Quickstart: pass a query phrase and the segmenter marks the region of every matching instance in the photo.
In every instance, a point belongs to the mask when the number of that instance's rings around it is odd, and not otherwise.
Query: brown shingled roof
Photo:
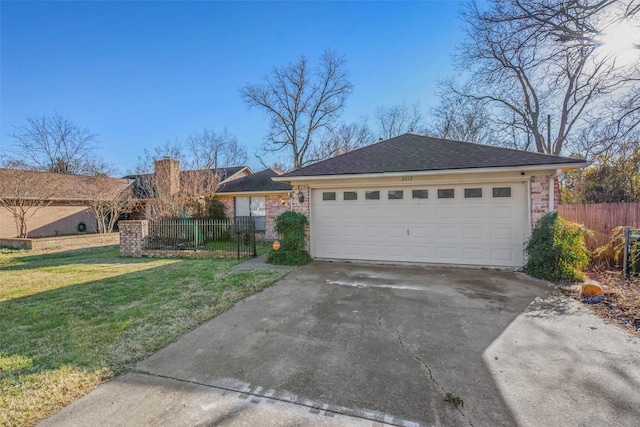
[[[0,169],[0,198],[12,199],[18,196],[25,199],[42,199],[64,201],[83,201],[92,200],[97,197],[104,198],[117,197],[131,184],[132,180],[99,176],[85,176],[12,169]]]
[[[377,143],[344,154],[282,175],[284,177],[296,177],[401,172],[408,172],[492,168],[504,168],[525,166],[558,165],[574,164],[578,167],[584,165],[585,160],[550,155],[458,141],[448,140],[411,134],[406,134]]]

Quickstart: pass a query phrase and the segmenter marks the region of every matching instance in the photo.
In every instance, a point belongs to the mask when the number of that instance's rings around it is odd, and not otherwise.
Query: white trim
[[[258,191],[236,192],[219,192],[215,193],[215,196],[236,196],[265,195],[285,195],[289,197],[290,190],[284,190],[279,192],[273,191]]]
[[[557,169],[555,174],[550,176],[549,179],[549,212],[553,212],[555,209],[555,179],[556,179],[562,174],[562,170],[561,169]]]
[[[272,181],[281,182],[306,181],[348,179],[360,179],[390,177],[397,177],[410,175],[415,176],[449,175],[458,174],[467,174],[505,172],[515,172],[536,171],[553,169],[560,170],[578,169],[589,165],[589,162],[585,161],[580,163],[575,163],[546,165],[509,167],[503,168],[498,167],[492,168],[471,168],[457,169],[418,171],[388,172],[357,174],[324,175],[283,177],[285,176],[272,177]]]
[[[480,179],[475,177],[467,179],[447,180],[432,182],[409,181],[389,183],[372,182],[368,183],[361,183],[347,182],[339,184],[329,182],[318,184],[312,183],[307,185],[312,189],[335,188],[352,188],[356,186],[363,189],[368,188],[374,188],[382,186],[391,187],[396,187],[400,188],[405,187],[416,187],[428,185],[447,185],[451,184],[455,185],[459,184],[476,183],[500,183],[505,182],[509,183],[514,182],[525,182],[531,177],[521,176],[507,176],[503,177],[488,177]]]

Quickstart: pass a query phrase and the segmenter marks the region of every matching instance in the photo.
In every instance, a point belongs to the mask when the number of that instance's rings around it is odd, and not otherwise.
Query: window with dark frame
[[[439,199],[454,198],[454,189],[438,189],[438,197]]]
[[[357,192],[355,191],[345,191],[343,194],[343,199],[346,200],[357,200]]]
[[[494,187],[492,190],[493,197],[496,198],[507,198],[511,197],[511,187]]]
[[[412,190],[412,198],[415,199],[427,199],[428,197],[428,190],[426,189],[421,190],[419,189],[416,189]]]
[[[482,198],[482,188],[465,188],[464,193],[464,197],[467,198]]]
[[[365,194],[365,199],[368,200],[376,200],[380,199],[380,192],[378,191],[366,191]]]
[[[323,192],[323,201],[329,201],[336,200],[336,193],[334,192]]]
[[[391,200],[396,200],[403,199],[403,190],[389,190],[388,193],[388,199]]]

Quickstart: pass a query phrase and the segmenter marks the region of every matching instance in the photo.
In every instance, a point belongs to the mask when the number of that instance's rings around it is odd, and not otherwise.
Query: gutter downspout
[[[554,195],[555,187],[555,180],[562,175],[562,169],[556,169],[556,173],[555,174],[550,176],[549,179],[549,212],[556,210],[555,205],[555,193]]]

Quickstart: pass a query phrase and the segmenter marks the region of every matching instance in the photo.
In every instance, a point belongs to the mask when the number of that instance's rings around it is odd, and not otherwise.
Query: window
[[[504,197],[506,198],[511,197],[511,187],[495,187],[492,189],[493,197],[496,198],[500,197]]]
[[[438,197],[439,199],[448,198],[454,198],[454,189],[438,189]]]
[[[357,192],[353,191],[345,191],[343,194],[344,201],[345,200],[357,200]]]
[[[323,192],[323,200],[325,201],[332,200],[336,200],[336,193],[334,192]]]
[[[412,198],[415,199],[427,199],[428,197],[428,190],[424,189],[425,190],[412,190]]]
[[[368,200],[376,200],[380,199],[380,192],[378,191],[366,191],[365,194],[365,199]]]
[[[403,190],[389,190],[388,193],[388,199],[390,200],[394,200],[403,199]]]
[[[236,218],[241,217],[253,217],[255,222],[256,231],[265,231],[266,227],[266,223],[265,219],[266,215],[265,204],[265,196],[258,196],[256,197],[235,197],[235,208]]]
[[[482,198],[482,188],[466,188],[464,191],[464,197],[467,198]]]

